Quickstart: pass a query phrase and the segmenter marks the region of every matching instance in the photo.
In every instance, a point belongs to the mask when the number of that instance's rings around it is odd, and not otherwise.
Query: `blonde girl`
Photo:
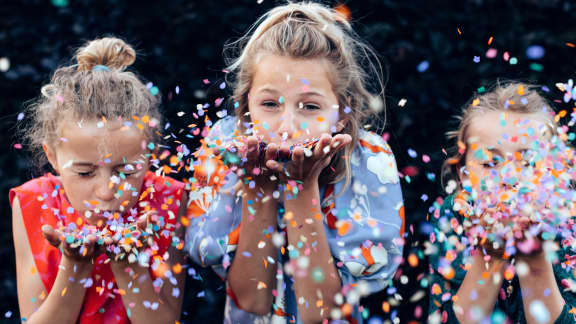
[[[384,289],[394,273],[402,255],[403,203],[394,156],[382,138],[361,128],[382,108],[380,96],[382,91],[378,68],[371,64],[369,48],[358,39],[346,18],[335,10],[319,4],[304,2],[278,6],[261,17],[247,35],[233,45],[239,55],[233,58],[229,69],[234,77],[234,116],[220,120],[214,125],[197,155],[196,176],[198,187],[191,195],[190,215],[194,216],[187,234],[187,247],[193,260],[203,266],[213,266],[226,282],[229,297],[226,304],[225,321],[229,323],[271,322],[278,323],[317,323],[330,318],[362,321],[355,309],[360,296]],[[374,93],[370,91],[369,82],[379,85]],[[206,184],[217,184],[216,189]]]
[[[159,137],[160,117],[157,100],[135,74],[126,70],[135,60],[135,50],[118,38],[102,38],[88,42],[76,52],[76,64],[58,68],[47,85],[42,88],[42,96],[28,109],[32,122],[26,133],[30,146],[38,152],[38,158],[49,163],[54,172],[31,180],[10,191],[13,214],[13,228],[16,257],[18,296],[22,321],[28,323],[172,323],[179,318],[184,276],[181,270],[183,244],[181,238],[184,232],[178,221],[186,208],[179,208],[185,196],[184,185],[163,175],[149,171]]]

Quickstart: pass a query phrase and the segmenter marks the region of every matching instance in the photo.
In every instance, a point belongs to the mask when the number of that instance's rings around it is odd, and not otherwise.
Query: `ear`
[[[42,146],[44,153],[45,153],[48,160],[54,170],[58,173],[59,173],[58,167],[57,158],[56,154],[53,148],[49,146],[45,143],[43,143]]]

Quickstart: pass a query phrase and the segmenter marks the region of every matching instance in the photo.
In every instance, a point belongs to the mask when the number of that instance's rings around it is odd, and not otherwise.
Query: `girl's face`
[[[94,224],[103,219],[105,212],[118,212],[127,211],[136,204],[149,163],[144,154],[148,153],[146,146],[146,138],[143,132],[134,127],[126,127],[119,121],[108,121],[91,120],[87,121],[62,121],[59,143],[53,146],[45,146],[44,149],[51,164],[59,175],[68,199],[73,208],[81,214],[86,216],[88,222]]]
[[[512,112],[490,111],[475,117],[468,127],[467,149],[465,158],[466,162],[465,174],[460,175],[463,180],[469,180],[475,192],[481,192],[480,179],[497,179],[506,173],[505,179],[513,179],[522,175],[522,169],[530,158],[532,153],[530,148],[535,140],[545,140],[551,134],[544,117],[539,114],[525,114]],[[504,183],[496,184],[502,187]]]
[[[318,138],[324,133],[334,133],[340,131],[344,126],[339,120],[339,109],[337,97],[333,90],[331,79],[332,66],[326,59],[300,59],[275,55],[264,55],[257,61],[248,98],[248,107],[255,134],[263,137],[266,142],[280,143],[284,142],[290,145],[307,139]]]

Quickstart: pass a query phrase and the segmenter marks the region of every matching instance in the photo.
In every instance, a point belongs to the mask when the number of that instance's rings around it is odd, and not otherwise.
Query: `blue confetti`
[[[543,58],[545,54],[545,50],[542,46],[538,45],[531,45],[533,46],[529,46],[526,50],[526,55],[529,59],[533,59],[535,60]]]
[[[430,65],[428,61],[422,61],[417,67],[417,71],[423,73],[421,72],[425,72],[428,69]]]

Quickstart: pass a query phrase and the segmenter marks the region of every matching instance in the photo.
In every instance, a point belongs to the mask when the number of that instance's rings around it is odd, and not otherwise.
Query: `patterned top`
[[[388,145],[377,135],[363,131],[351,157],[352,175],[350,185],[339,195],[345,185],[344,180],[320,189],[327,240],[339,272],[343,287],[365,281],[370,294],[384,289],[392,278],[402,258],[402,238],[404,223],[404,209],[398,173],[394,157]],[[221,182],[220,188],[206,186],[190,193],[189,215],[193,215],[187,234],[186,245],[192,259],[203,266],[211,266],[224,280],[237,246],[240,222],[242,217],[242,198],[234,194],[233,189],[239,178],[232,172],[228,172],[225,179],[211,179],[211,184]],[[260,316],[243,311],[235,303],[232,296],[228,296],[225,311],[225,323],[301,323],[292,284],[293,280],[289,275],[282,273],[282,266],[278,265],[277,295],[270,314],[266,316]],[[228,117],[216,123],[207,138],[227,142],[235,131],[236,118]],[[282,222],[283,208],[279,202],[278,211],[278,231],[282,234],[286,225]],[[288,258],[284,249],[278,249],[278,260],[282,265]],[[362,322],[357,311],[352,322]]]
[[[465,241],[464,233],[457,234],[453,229],[458,228],[458,224],[462,224],[463,216],[453,210],[454,194],[446,199],[442,207],[435,212],[431,219],[434,230],[432,237],[432,242],[439,251],[430,255],[431,287],[429,310],[429,315],[439,316],[442,323],[459,323],[454,313],[452,297],[456,294],[466,275],[464,268],[465,261],[470,255],[470,248],[457,252],[457,248],[453,243]],[[553,268],[557,284],[566,304],[562,312],[554,323],[559,324],[576,323],[576,294],[573,269],[566,260],[573,258],[574,253],[564,249],[557,251],[558,263],[554,264]],[[495,318],[505,318],[506,323],[526,323],[519,280],[516,275],[511,281],[504,280],[492,316],[493,322],[504,323],[495,320]],[[447,240],[451,236],[455,236],[456,240]]]
[[[82,224],[84,220],[69,203],[59,178],[51,174],[47,174],[41,177],[33,179],[20,186],[10,190],[10,201],[17,197],[20,205],[27,236],[34,259],[35,269],[24,269],[24,271],[37,271],[46,291],[50,293],[56,278],[61,257],[61,251],[53,246],[43,237],[41,227],[46,224],[56,227],[59,222],[65,226]],[[158,176],[151,172],[147,172],[140,192],[140,199],[132,211],[136,215],[140,215],[143,211],[156,210],[164,227],[155,237],[154,241],[157,245],[156,253],[150,258],[150,272],[153,279],[157,278],[162,271],[164,262],[162,257],[172,243],[172,236],[178,216],[179,205],[184,189],[184,183],[166,177]],[[87,289],[84,299],[82,310],[78,319],[78,323],[88,324],[95,323],[131,323],[129,319],[116,283],[106,254],[101,254],[95,260],[91,276],[80,281]]]

